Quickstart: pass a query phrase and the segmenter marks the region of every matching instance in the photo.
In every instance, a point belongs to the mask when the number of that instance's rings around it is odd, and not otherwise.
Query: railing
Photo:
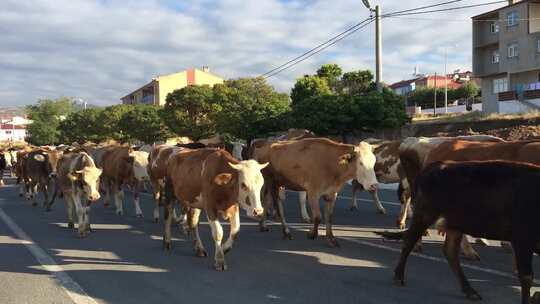
[[[504,91],[506,92],[502,92],[498,93],[498,101],[507,101],[516,100],[517,98],[517,96],[516,91]]]

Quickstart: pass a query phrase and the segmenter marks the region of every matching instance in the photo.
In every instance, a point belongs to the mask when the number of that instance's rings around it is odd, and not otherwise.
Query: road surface
[[[78,239],[76,231],[67,228],[64,203],[60,199],[53,207],[53,211],[46,213],[41,206],[32,208],[29,202],[18,197],[18,189],[13,186],[13,180],[8,180],[8,185],[0,189],[0,303],[131,303],[355,303],[469,303],[460,292],[457,281],[442,256],[441,239],[436,236],[425,241],[423,254],[410,257],[406,274],[407,283],[406,287],[395,287],[392,283],[393,269],[398,259],[400,243],[383,241],[372,233],[373,230],[393,228],[399,208],[395,191],[382,189],[380,196],[388,211],[387,215],[379,215],[365,193],[360,196],[359,211],[348,211],[349,186],[345,188],[336,205],[334,221],[341,248],[329,248],[324,237],[324,224],[318,240],[308,240],[305,234],[310,225],[302,224],[295,193],[289,194],[285,203],[287,218],[293,228],[293,240],[282,240],[279,226],[273,224],[269,233],[260,233],[255,222],[244,217],[239,237],[233,249],[226,257],[229,270],[223,273],[213,270],[213,247],[209,227],[204,219],[201,225],[201,236],[211,257],[195,258],[191,242],[175,228],[172,253],[165,253],[162,247],[162,221],[158,224],[152,222],[153,201],[149,195],[143,195],[141,202],[145,218],[136,218],[130,195],[126,195],[125,216],[117,216],[112,207],[104,208],[101,201],[91,210],[91,221],[94,232],[84,239]],[[477,247],[482,258],[480,262],[465,261],[465,271],[474,286],[484,298],[484,303],[517,303],[519,299],[519,282],[512,273],[511,256],[500,248],[496,241],[489,247]],[[540,273],[539,257],[535,257],[534,271]]]

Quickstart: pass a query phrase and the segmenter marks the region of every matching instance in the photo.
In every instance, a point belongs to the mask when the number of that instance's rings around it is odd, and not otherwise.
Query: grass
[[[535,119],[540,118],[540,112],[536,111],[520,114],[492,114],[486,115],[479,111],[471,111],[473,112],[464,113],[439,114],[435,116],[431,115],[421,115],[414,117],[412,121],[414,124],[435,123],[450,123],[471,122],[478,121],[501,120],[509,120],[520,119],[524,120]]]

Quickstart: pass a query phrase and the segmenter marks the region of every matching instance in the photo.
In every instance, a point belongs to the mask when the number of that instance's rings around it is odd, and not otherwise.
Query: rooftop
[[[470,18],[475,19],[479,19],[483,17],[491,15],[503,9],[521,4],[521,3],[530,2],[540,2],[540,1],[532,0],[517,0],[516,2],[510,5],[506,5],[502,7],[486,12],[472,17]]]

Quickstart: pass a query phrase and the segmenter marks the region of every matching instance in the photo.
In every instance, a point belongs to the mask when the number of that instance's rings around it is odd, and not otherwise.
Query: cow
[[[153,196],[155,203],[153,218],[156,223],[159,221],[159,206],[162,205],[164,187],[167,174],[167,162],[170,156],[185,149],[180,147],[162,144],[164,145],[158,145],[153,147],[149,155],[147,171],[152,185]],[[179,221],[174,208],[173,211],[173,217],[175,221]]]
[[[4,184],[3,176],[4,172],[7,168],[6,152],[2,151],[1,153],[0,151],[0,186],[3,186]]]
[[[31,151],[31,149],[24,149],[17,151],[16,155],[17,161],[15,164],[15,169],[14,169],[16,177],[16,182],[19,186],[19,196],[21,197],[25,196],[27,189],[28,176],[27,176],[25,168],[26,168],[26,163],[28,155]]]
[[[310,239],[315,239],[318,235],[318,229],[321,219],[319,200],[322,196],[325,201],[326,236],[329,244],[334,247],[339,245],[332,232],[332,215],[337,194],[348,180],[357,179],[365,189],[371,190],[377,186],[377,181],[374,170],[376,160],[372,150],[372,146],[367,143],[363,142],[356,146],[347,144],[342,144],[323,138],[308,138],[306,139],[278,142],[254,150],[254,159],[261,163],[271,163],[263,172],[265,179],[265,195],[269,195],[276,201],[280,187],[298,191],[306,191],[312,214],[313,229],[307,234]],[[283,237],[291,240],[291,235],[283,214],[283,207],[280,202],[277,209],[281,218]],[[264,217],[261,222],[261,229],[266,231]]]
[[[53,199],[48,207],[49,210],[54,202],[54,197],[59,193],[64,199],[66,203],[68,222],[68,228],[74,228],[73,213],[75,207],[78,223],[78,232],[80,237],[84,237],[91,231],[90,224],[90,213],[91,203],[100,199],[99,186],[99,180],[102,170],[96,167],[94,162],[90,155],[85,152],[80,151],[78,152],[68,152],[61,157],[58,163],[58,168],[57,185]]]
[[[27,195],[27,199],[32,200],[32,206],[37,206],[37,193],[38,191],[42,193],[44,197],[44,202],[43,206],[46,208],[49,203],[49,198],[48,194],[50,183],[56,178],[57,172],[57,164],[59,159],[62,155],[62,152],[54,150],[39,148],[28,153],[28,154],[24,163],[24,173]]]
[[[487,161],[449,162],[433,162],[419,174],[415,181],[413,195],[415,202],[415,210],[410,228],[406,231],[400,259],[395,271],[394,281],[397,285],[404,286],[404,274],[407,257],[424,231],[442,217],[447,231],[444,247],[444,253],[451,268],[458,278],[462,290],[469,300],[481,300],[481,296],[473,289],[464,274],[459,261],[459,247],[464,234],[469,234],[474,236],[511,242],[515,252],[519,279],[521,284],[522,304],[529,304],[530,291],[533,281],[532,262],[533,252],[540,253],[540,222],[538,218],[540,211],[539,197],[540,166],[524,163],[501,161]]]
[[[171,249],[171,232],[170,232],[172,200],[173,195],[189,209],[188,221],[195,243],[196,252],[198,256],[207,256],[206,251],[199,237],[197,226],[201,209],[204,209],[211,228],[215,246],[214,268],[219,271],[226,270],[225,254],[231,250],[240,229],[240,207],[245,210],[248,216],[258,217],[264,213],[260,197],[264,179],[261,172],[268,164],[260,164],[254,160],[240,161],[235,159],[225,150],[206,149],[182,151],[169,158],[169,170],[167,184],[167,205],[164,236],[164,244],[167,249]],[[230,234],[226,242],[222,246],[223,230],[219,220],[219,216],[230,222]]]
[[[123,215],[123,207],[124,191],[122,187],[125,185],[130,187],[132,191],[135,208],[136,216],[142,218],[143,214],[140,205],[140,199],[139,194],[141,183],[149,180],[147,168],[148,162],[148,157],[149,153],[142,151],[133,151],[130,147],[113,145],[96,150],[95,153],[100,155],[100,165],[103,170],[102,176],[105,192],[104,205],[107,206],[112,192],[115,201],[116,211],[117,215]]]
[[[399,198],[402,202],[402,206],[406,206],[405,201],[410,199],[409,190],[402,187],[403,185],[407,185],[405,173],[400,165],[399,156],[399,148],[401,141],[368,140],[367,142],[371,144],[374,148],[374,153],[376,157],[376,161],[374,169],[378,181],[385,184],[394,183],[399,183],[400,189],[399,194]],[[358,209],[356,197],[357,192],[364,189],[358,181],[354,180],[352,182],[352,197],[351,199],[350,210],[356,210]],[[379,213],[385,214],[386,212],[379,199],[377,191],[369,192],[372,196]]]

